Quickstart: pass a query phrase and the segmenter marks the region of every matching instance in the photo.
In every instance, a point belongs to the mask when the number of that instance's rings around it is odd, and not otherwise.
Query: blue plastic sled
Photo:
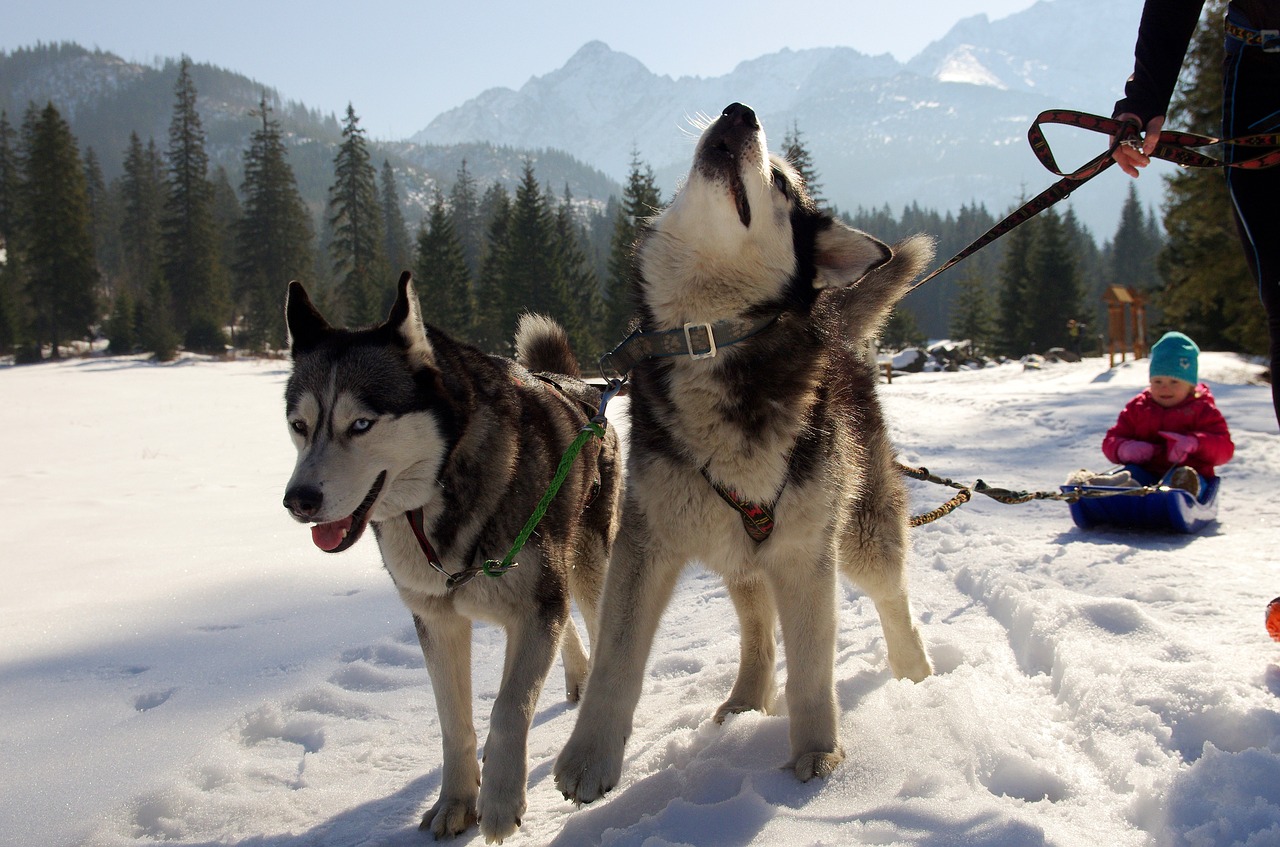
[[[1216,520],[1220,477],[1214,477],[1207,480],[1199,500],[1183,489],[1166,489],[1143,495],[1128,495],[1119,494],[1083,498],[1069,504],[1072,517],[1076,525],[1083,529],[1089,529],[1099,525],[1164,532],[1196,533],[1209,523]],[[1062,485],[1061,489],[1064,493],[1111,492],[1123,492],[1130,489],[1107,486]]]

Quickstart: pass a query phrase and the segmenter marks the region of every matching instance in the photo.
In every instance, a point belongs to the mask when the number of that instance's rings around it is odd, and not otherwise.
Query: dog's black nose
[[[319,512],[323,503],[323,493],[315,486],[298,486],[287,491],[283,501],[284,507],[296,518],[300,520],[309,520]]]
[[[735,124],[743,125],[753,130],[758,129],[759,125],[755,112],[749,107],[743,104],[735,102],[726,107],[722,112],[722,116],[728,119]]]

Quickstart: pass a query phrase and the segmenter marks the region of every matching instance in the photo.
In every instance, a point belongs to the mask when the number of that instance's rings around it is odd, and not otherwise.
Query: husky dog
[[[486,841],[500,842],[515,831],[526,808],[527,737],[537,698],[560,646],[569,700],[579,699],[589,663],[569,610],[570,594],[582,609],[593,645],[597,605],[617,521],[620,480],[617,438],[611,429],[586,444],[534,534],[516,559],[520,567],[493,578],[478,575],[485,560],[502,560],[552,480],[562,455],[600,404],[600,393],[581,381],[563,329],[548,319],[525,315],[517,333],[518,362],[484,354],[423,323],[409,273],[400,278],[397,298],[385,323],[356,332],[330,327],[298,282],[290,283],[286,311],[293,363],[286,390],[286,417],[299,456],[283,504],[298,521],[312,524],[313,543],[330,553],[349,549],[372,524],[384,564],[412,616],[435,694],[443,738],[442,794],[420,824],[438,837],[458,835],[478,820]],[[472,619],[494,622],[506,629],[507,644],[501,686],[493,706],[481,780],[472,712],[470,653]]]
[[[889,664],[896,677],[920,681],[932,672],[921,637],[911,618],[905,575],[907,497],[876,396],[877,372],[859,349],[934,255],[930,240],[917,236],[891,248],[815,209],[793,167],[768,153],[764,134],[753,110],[735,102],[701,134],[690,173],[671,205],[650,221],[636,248],[640,329],[610,355],[625,359],[633,341],[650,345],[631,370],[631,422],[624,515],[605,584],[591,676],[572,735],[554,766],[556,784],[569,800],[588,804],[616,786],[653,636],[683,565],[694,559],[722,575],[740,620],[740,667],[734,686],[714,719],[749,710],[769,711],[774,704],[775,618],[779,619],[788,661],[787,698],[793,771],[800,781],[827,775],[843,758],[833,685],[838,571],[844,573],[874,600],[885,635]]]

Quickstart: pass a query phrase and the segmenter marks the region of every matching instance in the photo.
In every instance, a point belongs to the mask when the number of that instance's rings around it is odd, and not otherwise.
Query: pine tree
[[[229,312],[229,293],[221,263],[218,232],[214,217],[214,190],[208,178],[208,157],[204,147],[205,137],[196,107],[197,93],[190,74],[190,61],[184,57],[180,64],[178,80],[175,87],[175,106],[169,130],[168,167],[168,191],[163,220],[163,270],[175,310],[174,324],[189,349],[204,352],[222,352],[226,341],[223,331],[224,318]]]
[[[561,279],[556,274],[555,258],[553,246],[553,220],[535,174],[532,162],[526,158],[521,180],[516,189],[511,211],[508,255],[503,275],[505,284],[502,302],[501,326],[506,337],[513,336],[518,315],[525,310],[554,317],[558,315],[565,300]]]
[[[21,296],[23,288],[19,271],[20,267],[17,237],[18,199],[20,171],[16,146],[16,134],[8,120],[7,113],[0,109],[0,352],[12,351],[20,341],[20,327],[26,322]]]
[[[645,221],[657,214],[661,208],[661,197],[652,168],[641,162],[638,151],[633,150],[627,182],[624,188],[621,206],[615,219],[609,259],[607,284],[603,292],[604,317],[601,329],[605,343],[610,349],[625,338],[636,305],[634,300],[639,271],[635,263],[635,248],[637,239]]]
[[[1134,288],[1140,291],[1149,292],[1159,287],[1160,281],[1156,269],[1156,259],[1162,246],[1158,236],[1153,241],[1149,215],[1142,208],[1135,185],[1131,183],[1124,203],[1121,208],[1121,216],[1109,251],[1106,276],[1110,283]]]
[[[1168,239],[1157,263],[1166,286],[1156,300],[1167,326],[1190,334],[1203,349],[1226,349],[1260,353],[1268,348],[1268,335],[1253,276],[1240,247],[1226,184],[1220,172],[1204,169],[1185,169],[1168,178],[1164,224]],[[1182,85],[1170,111],[1170,125],[1193,132],[1212,135],[1219,133],[1224,49],[1222,34],[1216,23],[1223,19],[1224,0],[1210,0],[1201,25],[1189,49]]]
[[[381,319],[382,290],[387,284],[388,274],[382,249],[383,238],[376,172],[371,164],[364,133],[353,107],[349,103],[343,125],[343,140],[334,162],[335,181],[329,190],[328,220],[333,232],[330,252],[342,299],[346,307],[346,322],[353,324],[369,324]]]
[[[126,155],[120,185],[122,207],[119,231],[123,265],[121,284],[117,288],[116,297],[125,301],[114,304],[108,329],[112,353],[129,353],[136,345],[155,353],[160,360],[167,361],[175,356],[178,340],[173,324],[173,309],[162,267],[162,221],[166,191],[163,161],[152,139],[144,149],[137,135],[133,132]],[[131,316],[132,325],[123,324]]]
[[[912,346],[922,346],[925,340],[925,335],[919,328],[915,315],[910,308],[904,306],[900,303],[890,315],[880,335],[880,341],[882,345],[890,349],[898,350]]]
[[[462,161],[449,197],[450,217],[452,225],[462,249],[469,273],[473,279],[479,274],[485,237],[478,195],[475,182],[468,170],[465,157]]]
[[[244,320],[243,344],[251,348],[282,347],[285,341],[282,300],[286,284],[292,279],[309,277],[313,261],[311,221],[298,189],[278,121],[273,120],[264,93],[257,113],[263,123],[251,134],[250,145],[244,155],[244,177],[240,192],[244,198],[241,217],[236,232],[237,253],[235,294]]]
[[[417,292],[424,305],[422,312],[426,320],[461,340],[474,341],[473,315],[474,311],[470,278],[461,243],[457,237],[451,217],[446,210],[443,196],[438,190],[434,193],[428,220],[423,223],[417,238],[417,255],[414,263]]]
[[[1032,284],[1028,327],[1029,337],[1033,350],[1041,353],[1052,347],[1069,347],[1068,321],[1079,317],[1081,310],[1078,271],[1070,234],[1062,216],[1051,208],[1040,214],[1036,221],[1035,237],[1029,251],[1028,260]]]
[[[69,126],[50,102],[42,111],[32,104],[24,121],[22,158],[23,172],[19,188],[21,243],[25,273],[26,300],[31,304],[32,322],[29,334],[37,349],[49,344],[53,358],[59,358],[62,342],[88,336],[99,316],[94,294],[99,278],[95,257],[88,194],[83,166]]]
[[[797,122],[793,122],[793,126],[784,137],[782,148],[784,157],[792,164],[803,179],[810,197],[817,206],[822,207],[826,205],[821,193],[822,186],[810,152],[805,144]]]
[[[380,176],[380,196],[384,237],[383,242],[383,252],[392,275],[397,276],[401,271],[410,269],[412,262],[412,251],[406,226],[400,204],[399,192],[394,171],[388,160],[384,159]]]
[[[91,147],[86,149],[84,157],[84,167],[95,255],[103,288],[99,296],[107,303],[115,287],[121,266],[120,246],[116,224],[119,216],[115,194],[108,189],[96,152]]]
[[[510,196],[501,184],[495,182],[486,190],[480,205],[482,218],[486,221],[486,240],[481,273],[474,287],[476,307],[474,337],[478,346],[490,353],[510,352],[510,338],[505,325],[507,288],[506,274],[512,249],[510,236],[512,213]]]
[[[957,284],[958,293],[951,319],[951,336],[957,340],[969,340],[976,351],[991,350],[994,333],[994,311],[985,276],[976,264],[965,269]]]
[[[1038,218],[1033,218],[1004,236],[1004,255],[1000,267],[996,325],[997,332],[996,347],[998,353],[1014,357],[1020,357],[1030,352],[1034,340],[1029,314],[1037,308],[1034,280],[1030,257]]]
[[[582,248],[585,233],[574,212],[571,193],[567,185],[562,200],[557,209],[554,222],[554,245],[556,272],[567,300],[564,309],[557,316],[569,335],[572,348],[585,366],[593,362],[603,351],[599,331],[602,324],[604,307],[597,278],[590,268]]]

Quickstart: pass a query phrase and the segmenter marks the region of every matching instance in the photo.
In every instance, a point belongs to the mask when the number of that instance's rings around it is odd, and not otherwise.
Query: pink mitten
[[[1196,436],[1188,434],[1183,434],[1161,431],[1160,435],[1165,438],[1167,443],[1166,450],[1168,461],[1175,465],[1182,464],[1186,458],[1195,452],[1198,448],[1198,440]]]
[[[1126,440],[1117,447],[1116,454],[1120,462],[1127,464],[1140,464],[1148,461],[1154,457],[1156,450],[1155,445],[1148,442],[1137,440]]]

